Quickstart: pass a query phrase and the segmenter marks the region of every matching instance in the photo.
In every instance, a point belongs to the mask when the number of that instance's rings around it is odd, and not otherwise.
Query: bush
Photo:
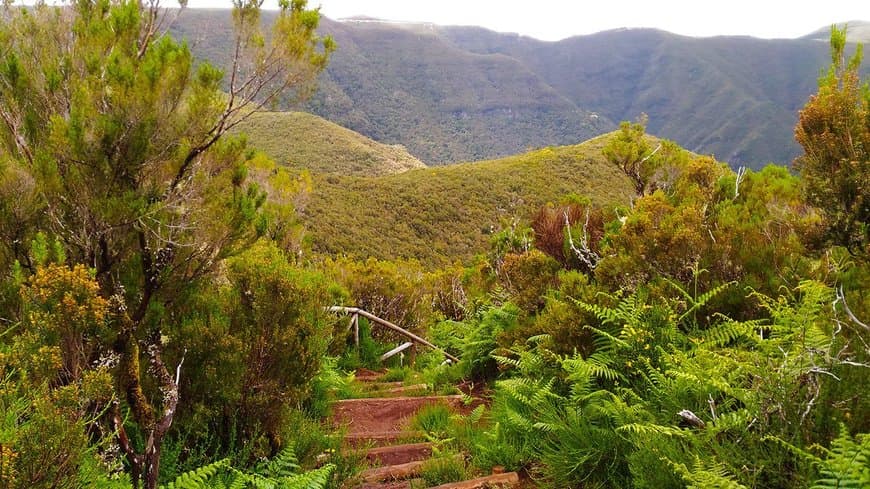
[[[285,435],[287,417],[293,408],[301,408],[311,392],[312,381],[319,372],[334,326],[325,306],[333,303],[325,276],[290,265],[280,250],[272,244],[259,243],[244,253],[228,261],[225,285],[215,292],[206,283],[190,300],[184,315],[181,341],[174,342],[188,347],[186,365],[191,365],[188,375],[183,376],[184,421],[192,422],[204,432],[218,433],[220,442],[224,450],[232,439],[260,446],[260,456],[276,453]]]

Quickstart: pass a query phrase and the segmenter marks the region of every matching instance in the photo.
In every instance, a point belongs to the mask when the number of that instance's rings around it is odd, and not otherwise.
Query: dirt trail
[[[373,396],[394,396],[390,397],[372,397],[337,401],[333,406],[332,422],[334,427],[344,433],[345,442],[349,449],[361,449],[366,451],[366,457],[373,467],[360,474],[360,482],[348,487],[354,489],[410,489],[413,485],[408,481],[418,476],[422,463],[432,455],[432,443],[420,442],[423,434],[409,431],[409,420],[426,405],[445,404],[455,411],[467,414],[475,406],[483,402],[478,399],[470,406],[463,404],[464,395],[437,396],[430,395],[414,397],[403,395],[403,391],[396,392],[397,383],[393,382],[380,382],[378,372],[361,371],[356,373],[356,380],[366,385],[365,392]],[[479,484],[474,480],[438,487],[453,488],[491,487],[485,481]],[[503,474],[500,487],[515,487],[517,482],[506,480]]]

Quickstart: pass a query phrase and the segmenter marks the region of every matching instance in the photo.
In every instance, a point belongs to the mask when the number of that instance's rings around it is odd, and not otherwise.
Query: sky
[[[361,15],[397,21],[430,22],[443,25],[477,25],[501,32],[514,32],[544,40],[557,40],[572,36],[625,27],[651,27],[689,36],[742,35],[766,38],[789,38],[798,37],[833,23],[854,20],[870,20],[870,0],[831,0],[825,1],[789,0],[646,0],[379,0],[308,0],[311,7],[320,6],[323,14],[333,19]],[[230,0],[189,0],[190,7],[221,7],[230,5]],[[275,7],[277,0],[266,0],[265,7]]]

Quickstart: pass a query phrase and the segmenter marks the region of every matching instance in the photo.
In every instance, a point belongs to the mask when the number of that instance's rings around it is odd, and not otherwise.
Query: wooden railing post
[[[354,331],[354,342],[358,350],[360,344],[359,325],[359,315],[355,313],[351,319]]]
[[[361,309],[354,307],[331,306],[326,309],[331,312],[348,314],[352,315],[352,323],[355,329],[355,340],[358,346],[358,316],[362,316],[374,324],[375,323],[399,333],[409,338],[413,341],[433,349],[439,352],[454,363],[460,361],[456,357],[448,353],[425,339],[390,322]]]

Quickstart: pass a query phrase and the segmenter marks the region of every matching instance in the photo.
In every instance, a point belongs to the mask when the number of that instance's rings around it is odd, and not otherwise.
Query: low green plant
[[[475,466],[487,472],[496,466],[500,466],[509,471],[517,471],[530,462],[527,456],[530,448],[521,444],[528,444],[528,440],[520,440],[520,447],[509,441],[499,422],[495,422],[492,426],[486,429],[473,432],[472,443],[470,447],[472,462]]]
[[[444,453],[425,461],[420,470],[420,476],[426,487],[432,487],[448,483],[461,481],[467,479],[470,473],[463,458],[459,455],[454,453]]]
[[[323,360],[318,374],[312,379],[310,396],[303,403],[304,410],[311,416],[315,418],[322,418],[329,415],[331,403],[337,399],[342,399],[355,397],[355,390],[352,381],[354,376],[344,372],[338,368],[338,358],[326,356]]]
[[[390,349],[386,346],[381,344],[373,338],[370,323],[365,318],[359,317],[359,344],[348,346],[343,355],[339,358],[337,366],[341,369],[349,371],[361,368],[377,369],[381,368],[380,355]]]
[[[325,489],[328,485],[335,468],[331,463],[310,471],[302,471],[292,446],[287,446],[277,455],[271,459],[263,462],[251,471],[234,468],[227,459],[219,460],[182,474],[173,481],[160,487],[164,489],[223,489],[252,487],[259,488],[303,489]]]
[[[395,367],[388,369],[386,373],[382,376],[381,380],[385,382],[393,382],[406,381],[412,376],[412,372],[411,368],[407,366],[401,367]]]
[[[446,438],[450,430],[452,413],[448,407],[442,404],[432,404],[424,407],[417,412],[410,422],[410,426],[412,430],[425,432],[427,436],[438,439]]]

